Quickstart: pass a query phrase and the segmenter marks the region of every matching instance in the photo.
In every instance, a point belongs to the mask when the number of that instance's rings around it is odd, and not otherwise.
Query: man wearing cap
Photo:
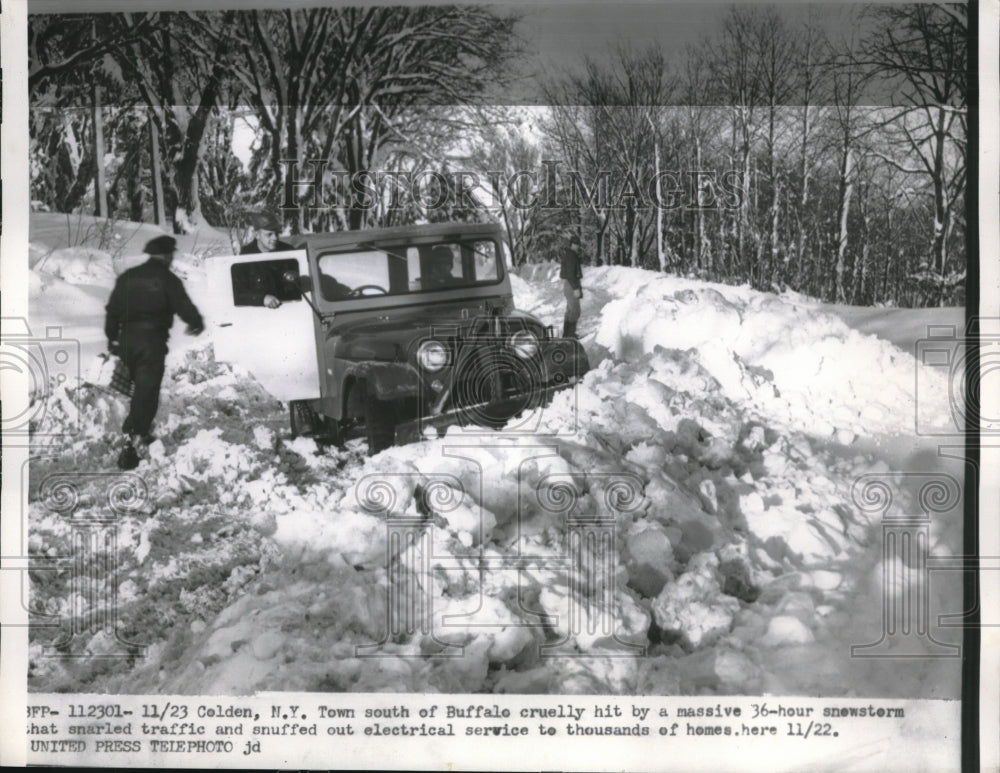
[[[577,325],[581,312],[581,301],[583,294],[581,282],[582,272],[580,257],[580,245],[579,236],[573,232],[568,235],[569,244],[562,252],[560,258],[560,277],[562,281],[564,296],[566,300],[566,309],[564,319],[563,338],[575,338],[577,334]]]
[[[287,251],[295,248],[278,239],[278,233],[281,229],[281,223],[275,215],[265,212],[251,213],[250,220],[255,232],[255,238],[241,247],[239,255],[245,255]],[[278,280],[265,268],[252,276],[253,288],[243,288],[244,293],[248,292],[253,296],[252,305],[262,304],[272,309],[282,305],[277,294]]]
[[[135,385],[129,411],[121,429],[126,435],[126,443],[117,463],[124,469],[133,469],[139,461],[135,446],[136,441],[147,445],[152,440],[150,429],[157,410],[169,334],[175,313],[187,324],[187,333],[198,336],[205,328],[202,316],[191,301],[179,277],[170,271],[176,247],[176,240],[169,236],[161,236],[148,241],[143,250],[150,257],[147,261],[122,273],[117,280],[106,307],[105,331],[110,352],[121,356]]]
[[[292,246],[278,239],[278,233],[281,229],[281,223],[275,215],[265,212],[257,212],[251,214],[250,220],[255,232],[255,238],[241,247],[240,254],[243,255],[292,250]]]

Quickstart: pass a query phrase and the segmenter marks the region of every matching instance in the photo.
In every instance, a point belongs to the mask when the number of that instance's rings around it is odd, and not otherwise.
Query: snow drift
[[[208,339],[172,347],[154,443],[139,471],[148,492],[143,506],[118,518],[118,571],[104,581],[117,589],[119,636],[149,648],[128,662],[49,658],[42,651],[56,632],[33,632],[30,684],[36,690],[233,694],[267,690],[617,693],[759,693],[955,697],[960,676],[954,660],[912,660],[899,667],[849,656],[851,645],[877,641],[882,634],[882,546],[880,521],[852,500],[851,487],[859,475],[883,472],[894,491],[893,512],[913,513],[916,499],[872,449],[891,434],[913,445],[914,359],[905,351],[792,299],[621,268],[587,269],[582,330],[593,367],[575,390],[558,393],[525,433],[523,422],[491,435],[452,427],[447,436],[365,457],[361,441],[319,451],[310,439],[288,440],[287,410],[245,373],[215,359]],[[67,384],[50,394],[36,428],[29,514],[32,551],[55,555],[70,545],[72,524],[38,497],[37,487],[52,472],[109,469],[124,407],[119,399],[87,387]],[[517,305],[554,324],[562,314],[561,295],[551,267],[541,266],[513,279]],[[59,276],[39,274],[31,314],[59,320],[65,308],[46,301],[82,289],[68,279],[96,276],[81,257],[60,262]],[[33,609],[66,618],[81,602],[67,597],[67,573],[41,573],[32,586]],[[931,552],[958,553],[962,535],[958,518],[933,523]],[[73,636],[73,654],[97,653],[110,646],[106,633]],[[954,587],[937,584],[932,609],[954,611]],[[947,423],[946,384],[930,379],[937,415]],[[74,325],[100,325],[98,306],[82,306]],[[84,513],[102,506],[95,483],[77,505]],[[43,438],[64,435],[59,456],[47,456]],[[194,259],[188,285],[197,299],[200,272]]]

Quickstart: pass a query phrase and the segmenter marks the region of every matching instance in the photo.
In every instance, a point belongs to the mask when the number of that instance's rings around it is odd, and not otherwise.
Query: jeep
[[[211,322],[217,359],[243,364],[275,398],[289,403],[292,436],[310,435],[322,442],[340,443],[353,436],[366,436],[370,454],[454,424],[500,429],[516,417],[534,416],[555,390],[569,386],[590,368],[578,340],[559,338],[536,318],[514,308],[501,231],[498,225],[450,223],[285,237],[293,251],[208,259],[208,285],[213,288]],[[262,298],[270,293],[281,301],[279,308],[265,308]]]

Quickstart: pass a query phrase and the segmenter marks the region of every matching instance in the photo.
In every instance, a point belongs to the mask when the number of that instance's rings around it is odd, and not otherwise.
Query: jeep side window
[[[499,279],[499,273],[497,264],[496,245],[491,241],[477,241],[474,245],[474,265],[473,265],[475,281],[480,282],[495,281]]]
[[[406,292],[406,271],[405,260],[381,251],[368,250],[362,252],[334,253],[321,256],[318,261],[320,290],[326,300],[334,301],[365,296]]]
[[[416,247],[408,247],[406,252],[408,276],[408,290],[411,292],[419,291],[421,287],[420,249]]]
[[[396,295],[496,283],[501,277],[496,243],[490,240],[433,243],[417,246],[388,246],[384,248],[321,255],[318,260],[320,292],[326,300],[333,301],[381,295]]]
[[[301,293],[295,282],[290,282],[285,275],[290,271],[292,276],[297,276],[299,272],[298,261],[291,259],[247,261],[233,264],[230,269],[233,292],[233,305],[238,306],[262,306],[265,295],[273,295],[283,302],[301,300]]]

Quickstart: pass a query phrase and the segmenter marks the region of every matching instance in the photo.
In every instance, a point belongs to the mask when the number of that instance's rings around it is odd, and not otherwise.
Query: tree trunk
[[[178,199],[174,215],[174,233],[191,233],[202,221],[199,188],[198,157],[192,157],[178,162],[175,169],[175,187]]]
[[[637,213],[636,209],[630,204],[626,211],[626,232],[629,237],[629,258],[630,266],[634,268],[639,267],[639,233]]]
[[[299,121],[299,108],[297,104],[287,105],[285,115],[287,124],[286,133],[288,146],[286,158],[298,162],[295,166],[301,176],[306,159],[300,157],[302,145],[301,128]],[[309,204],[305,206],[299,205],[292,220],[292,233],[301,233],[305,223],[305,214]],[[293,94],[297,93],[297,88],[294,79],[289,88]],[[279,220],[284,220],[280,212],[278,214]],[[282,183],[279,179],[279,191]],[[307,200],[312,198],[312,191]]]
[[[782,272],[779,262],[780,258],[779,233],[780,209],[780,193],[777,181],[775,181],[774,186],[771,210],[770,249],[770,284],[776,284],[780,279]],[[761,289],[768,290],[768,286]]]
[[[695,193],[697,198],[697,206],[695,210],[696,256],[696,265],[699,270],[711,270],[711,252],[705,249],[706,236],[705,229],[705,216],[703,206],[705,202],[704,189],[700,176],[697,182],[697,189]],[[695,170],[700,173],[702,166],[702,151],[700,137],[695,131],[694,141],[695,145]]]
[[[854,161],[853,150],[846,141],[843,154],[840,173],[838,207],[838,236],[837,251],[834,275],[834,300],[839,303],[846,302],[844,279],[846,257],[848,246],[848,232],[850,200],[853,192],[853,167]]]
[[[141,222],[144,218],[144,193],[141,178],[142,155],[140,146],[132,156],[127,164],[123,165],[121,171],[125,178],[126,195],[128,202],[128,219],[134,222]]]
[[[778,275],[779,245],[780,191],[777,178],[775,152],[775,132],[776,108],[772,100],[768,114],[768,173],[771,186],[770,219],[769,252],[769,263],[762,272],[761,290],[769,290],[768,284],[773,284]]]
[[[666,272],[666,258],[663,245],[663,214],[662,189],[660,177],[660,145],[658,136],[654,135],[654,157],[656,188],[657,211],[656,216],[656,237],[658,263],[660,272]]]
[[[150,146],[152,192],[153,198],[153,212],[154,222],[162,228],[166,225],[165,205],[163,185],[163,175],[160,151],[159,134],[155,120],[151,116],[148,122]]]
[[[741,156],[741,181],[742,193],[738,216],[737,259],[740,273],[745,277],[747,266],[747,234],[749,222],[749,213],[751,194],[751,172],[749,127],[744,123],[741,129],[742,133]]]
[[[179,158],[176,164],[175,178],[177,182],[176,191],[178,199],[174,217],[174,232],[189,233],[203,223],[200,201],[199,186],[199,170],[206,130],[217,103],[224,73],[227,66],[228,39],[222,38],[216,48],[212,71],[200,96],[200,102],[188,121]],[[223,24],[226,28],[233,23],[235,12],[228,12],[224,18]]]
[[[933,179],[934,199],[934,217],[932,247],[932,265],[940,276],[940,286],[938,304],[943,307],[946,302],[947,239],[950,222],[949,204],[945,184],[945,168],[944,149],[946,140],[945,125],[945,111],[938,107],[938,117],[935,128],[934,139]]]
[[[95,81],[92,88],[93,104],[95,175],[94,179],[95,189],[95,214],[99,217],[109,218],[107,191],[104,163],[105,153],[102,108],[100,92],[100,87]]]
[[[855,280],[852,296],[854,305],[866,305],[865,294],[867,290],[869,270],[870,250],[870,226],[871,222],[870,191],[871,183],[864,184],[859,193],[859,204],[863,225],[861,236],[862,241],[858,264],[855,268]]]
[[[89,189],[96,173],[95,168],[95,160],[89,146],[84,151],[79,167],[78,175],[63,197],[61,211],[72,212],[80,205],[83,198]]]
[[[808,154],[810,127],[808,97],[807,104],[803,106],[802,140],[800,154],[800,177],[798,229],[796,256],[797,263],[796,270],[796,284],[801,285],[805,263],[806,241],[806,213],[809,197],[809,175]]]

